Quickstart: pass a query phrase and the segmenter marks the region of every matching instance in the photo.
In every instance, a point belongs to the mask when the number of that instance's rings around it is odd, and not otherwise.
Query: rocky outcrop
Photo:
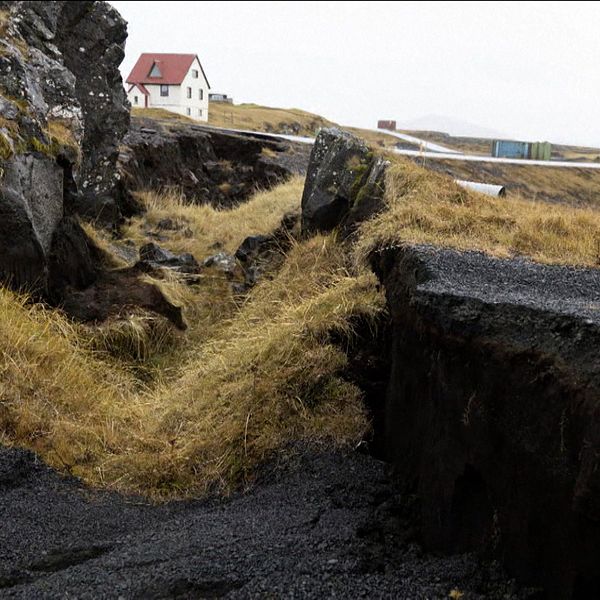
[[[126,23],[115,9],[105,2],[82,1],[40,2],[10,2],[11,12],[17,20],[16,27],[26,44],[28,56],[23,58],[35,82],[39,83],[42,96],[39,102],[45,102],[48,108],[39,115],[41,121],[50,121],[50,136],[52,137],[52,121],[59,119],[72,133],[78,143],[80,160],[73,174],[78,187],[76,208],[78,212],[114,220],[118,211],[118,175],[115,167],[118,156],[118,147],[129,126],[129,108],[118,65],[123,61],[127,28]],[[31,90],[26,90],[25,102],[32,101],[26,94]]]
[[[72,317],[80,321],[90,323],[98,323],[106,320],[110,317],[126,318],[131,314],[140,310],[160,314],[170,321],[178,329],[183,330],[187,327],[183,318],[182,308],[169,300],[157,285],[143,279],[139,276],[144,273],[144,269],[136,266],[119,270],[105,271],[99,271],[93,284],[80,289],[70,287],[65,294],[60,307]]]
[[[245,291],[255,285],[262,276],[267,272],[278,268],[282,262],[294,239],[298,237],[297,228],[299,224],[300,216],[295,212],[284,215],[280,224],[271,234],[250,236],[244,239],[242,243],[235,252],[235,257],[241,266],[244,274],[244,282],[242,286],[238,286],[237,291]]]
[[[599,270],[543,266],[520,260],[500,260],[481,255],[419,246],[383,251],[372,259],[375,268],[385,288],[393,320],[391,376],[386,399],[385,424],[387,454],[406,489],[419,494],[422,538],[427,547],[452,553],[484,549],[501,556],[508,568],[524,582],[544,586],[548,598],[597,598],[600,588],[597,566],[600,562],[600,380],[597,352],[600,342],[600,319],[596,306],[600,291]]]
[[[303,162],[303,155],[290,152],[291,143],[271,138],[231,132],[182,123],[165,125],[157,120],[133,118],[131,129],[125,138],[119,163],[124,184],[128,190],[159,189],[170,189],[183,195],[188,201],[201,204],[205,203],[220,207],[230,207],[244,201],[258,189],[266,189],[288,178],[295,170],[288,160],[291,154]]]
[[[501,260],[477,253],[421,246],[400,245],[371,253],[371,264],[385,289],[391,324],[378,350],[390,357],[373,374],[362,367],[374,355],[372,350],[349,364],[354,372],[366,372],[360,384],[372,409],[376,433],[374,452],[390,461],[406,496],[418,497],[421,541],[430,549],[455,554],[474,550],[500,559],[521,582],[545,588],[548,599],[600,597],[600,411],[600,371],[596,352],[600,344],[600,270],[539,265],[525,260]],[[344,234],[381,208],[384,164],[371,157],[367,148],[351,136],[332,130],[321,132],[311,156],[302,204],[303,232],[339,230]],[[382,374],[389,378],[383,394]]]
[[[381,210],[383,197],[384,177],[387,162],[383,159],[375,156],[364,141],[347,132],[334,128],[321,130],[317,137],[311,153],[302,200],[302,228],[304,232],[330,231],[341,225],[347,234],[351,232],[357,224]]]
[[[56,231],[64,217],[77,213],[115,218],[118,212],[116,161],[118,144],[127,127],[128,112],[118,66],[122,59],[127,24],[106,2],[85,2],[0,2],[0,23],[3,33],[0,43],[0,158],[2,214],[0,225],[0,277],[18,287],[24,287],[46,293],[53,283],[49,281],[49,260]]]

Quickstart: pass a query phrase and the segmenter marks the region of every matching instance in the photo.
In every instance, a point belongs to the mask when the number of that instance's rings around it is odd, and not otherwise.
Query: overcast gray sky
[[[141,52],[197,52],[213,90],[230,94],[236,102],[253,102],[270,106],[303,108],[347,125],[374,127],[378,118],[392,118],[402,122],[434,123],[460,121],[515,137],[600,146],[600,3],[572,2],[330,2],[111,2],[130,24],[123,72],[126,77]]]

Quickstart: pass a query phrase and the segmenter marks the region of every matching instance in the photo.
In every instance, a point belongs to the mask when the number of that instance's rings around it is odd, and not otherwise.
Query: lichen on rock
[[[129,124],[129,110],[118,68],[122,59],[127,24],[110,5],[104,2],[83,1],[75,2],[0,2],[0,26],[3,34],[0,40],[0,165],[3,175],[0,181],[3,218],[0,228],[0,276],[17,287],[45,291],[53,285],[48,279],[48,256],[52,234],[65,216],[81,214],[113,220],[118,219],[120,194],[116,164],[119,143]]]

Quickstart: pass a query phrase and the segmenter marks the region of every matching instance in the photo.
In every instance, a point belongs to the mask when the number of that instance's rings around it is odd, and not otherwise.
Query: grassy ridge
[[[600,265],[600,212],[592,208],[579,208],[557,203],[536,202],[520,197],[495,198],[467,191],[445,176],[433,173],[406,160],[392,158],[393,164],[386,174],[386,211],[364,226],[357,250],[364,256],[376,248],[406,242],[427,243],[465,250],[480,250],[499,257],[525,256],[542,263],[596,266]]]
[[[359,389],[343,379],[346,354],[331,340],[352,336],[351,324],[357,316],[374,319],[384,305],[371,274],[353,269],[345,252],[332,236],[318,237],[293,245],[282,268],[253,289],[244,301],[235,301],[225,281],[217,288],[208,281],[194,287],[170,280],[161,281],[167,292],[187,305],[188,332],[174,340],[160,335],[160,326],[153,345],[147,314],[136,315],[92,329],[74,325],[57,313],[34,306],[4,289],[0,294],[0,326],[4,333],[1,357],[0,443],[31,447],[53,466],[72,472],[91,483],[161,498],[188,496],[216,488],[226,491],[251,480],[254,467],[268,456],[299,440],[331,445],[356,444],[368,426]],[[173,211],[195,229],[197,249],[206,248],[219,237],[225,247],[233,248],[241,235],[263,232],[274,226],[289,208],[299,206],[299,181],[292,181],[228,213],[202,207],[182,207],[173,198]],[[156,220],[167,208],[170,199],[154,200],[146,219]],[[140,376],[136,360],[152,373]],[[207,221],[212,226],[203,239]]]
[[[386,210],[361,226],[354,253],[333,234],[294,242],[281,267],[264,278],[244,299],[233,296],[226,277],[209,273],[194,287],[166,273],[158,282],[170,297],[184,306],[189,328],[184,334],[172,330],[166,323],[147,313],[132,314],[96,327],[76,326],[58,313],[31,304],[7,290],[0,289],[0,444],[30,447],[51,464],[97,485],[141,493],[154,498],[186,497],[214,489],[226,491],[251,481],[256,466],[269,456],[286,451],[295,441],[348,447],[357,442],[369,426],[359,389],[344,378],[347,357],[338,340],[351,340],[356,320],[375,320],[385,306],[373,275],[363,266],[369,253],[384,246],[415,242],[486,251],[497,256],[525,255],[541,262],[598,265],[599,254],[600,211],[514,199],[489,198],[458,187],[450,178],[433,173],[395,156],[387,175]],[[256,194],[248,203],[228,211],[182,204],[178,197],[144,193],[148,214],[132,220],[125,233],[139,244],[166,216],[182,225],[161,244],[177,252],[191,251],[201,258],[218,248],[231,253],[246,235],[272,232],[286,212],[299,209],[302,181],[297,178],[270,191]],[[88,227],[109,253],[114,242]]]

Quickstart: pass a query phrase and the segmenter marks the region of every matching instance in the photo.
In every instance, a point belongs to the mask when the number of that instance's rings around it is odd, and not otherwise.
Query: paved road
[[[488,156],[464,154],[420,139],[412,136],[384,130],[372,129],[370,131],[398,138],[408,142],[422,146],[424,150],[413,150],[393,149],[392,151],[401,155],[431,159],[510,164],[525,166],[538,166],[562,168],[600,169],[600,163],[592,162],[546,161],[522,159],[499,158]],[[238,133],[285,140],[305,144],[313,144],[315,138],[272,133],[267,133],[247,130],[210,127],[216,129],[222,129]]]
[[[592,162],[547,161],[522,159],[499,158],[488,156],[472,155],[451,153],[431,152],[426,151],[424,152],[409,150],[394,149],[395,153],[407,156],[441,160],[451,160],[477,162],[512,164],[526,166],[538,166],[564,168],[600,169],[600,163]]]
[[[461,155],[461,152],[447,147],[424,140],[420,138],[398,132],[380,129],[372,129],[371,131],[395,137],[402,140],[413,144],[419,146],[421,150],[426,151],[437,152]]]

